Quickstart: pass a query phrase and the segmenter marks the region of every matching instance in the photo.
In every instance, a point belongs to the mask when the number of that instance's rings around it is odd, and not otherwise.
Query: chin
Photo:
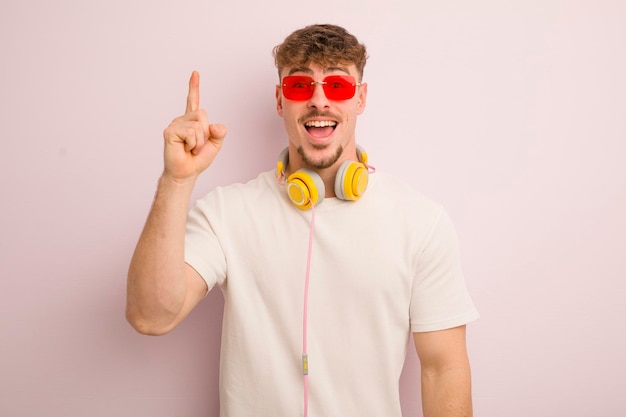
[[[299,146],[297,150],[306,166],[315,169],[325,169],[334,165],[339,159],[343,153],[343,148],[340,144],[334,151],[327,145],[323,146],[314,146],[312,151],[305,151],[303,147]],[[324,152],[319,152],[323,150],[327,150]]]

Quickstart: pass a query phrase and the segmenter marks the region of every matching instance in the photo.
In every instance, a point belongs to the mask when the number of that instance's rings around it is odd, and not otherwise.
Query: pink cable
[[[308,417],[308,355],[307,351],[308,315],[308,301],[310,276],[312,252],[315,220],[315,211],[314,204],[311,204],[311,218],[308,248],[305,281],[303,311],[303,376],[304,390],[304,417]]]
[[[303,343],[302,341],[303,351],[302,357],[303,365],[303,377],[304,399],[304,417],[308,417],[308,404],[309,396],[308,373],[308,360],[307,345],[308,323],[308,310],[309,288],[311,264],[314,233],[315,219],[315,206],[311,201],[311,217],[309,237],[307,257],[304,292],[303,315]],[[278,180],[279,184],[284,185],[285,176],[284,171],[279,173]],[[377,169],[371,165],[365,164],[368,170],[368,173],[374,173]]]
[[[315,218],[315,212],[314,205],[311,201],[311,217],[306,269],[304,293],[303,314],[303,338],[302,347],[303,351],[302,355],[303,375],[304,407],[304,417],[308,417],[308,357],[307,348],[308,302],[310,274],[314,232]],[[284,179],[285,179],[284,171],[279,173],[277,181],[281,185],[285,185]]]
[[[309,288],[311,264],[314,233],[315,219],[315,206],[311,201],[311,217],[309,237],[305,278],[303,312],[303,339],[302,343],[303,349],[302,357],[303,365],[304,411],[304,417],[308,417],[308,404],[309,396],[308,373],[308,354],[307,349],[308,319],[308,310]],[[284,171],[279,174],[278,180],[279,184],[284,185]],[[368,173],[373,173],[377,170],[372,165],[365,164],[368,170]]]

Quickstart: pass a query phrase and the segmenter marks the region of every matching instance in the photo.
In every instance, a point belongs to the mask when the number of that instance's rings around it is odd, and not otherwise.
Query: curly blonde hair
[[[279,77],[283,69],[287,67],[308,66],[311,62],[326,67],[339,64],[344,65],[355,65],[359,75],[359,81],[361,81],[367,58],[366,47],[358,41],[356,37],[340,26],[328,24],[315,24],[295,31],[286,38],[284,42],[274,47],[273,54]]]

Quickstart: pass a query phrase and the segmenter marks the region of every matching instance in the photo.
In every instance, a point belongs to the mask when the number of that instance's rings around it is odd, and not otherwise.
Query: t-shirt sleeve
[[[226,262],[223,248],[218,237],[216,230],[215,220],[211,221],[207,213],[218,210],[210,207],[209,201],[199,200],[195,205],[188,213],[185,238],[185,261],[200,274],[207,284],[209,292],[216,284],[221,284],[225,280],[226,274]]]
[[[415,272],[410,309],[411,332],[424,332],[448,329],[466,324],[477,319],[479,315],[473,303],[467,290],[461,266],[457,234],[451,221],[444,209],[440,208],[432,227],[420,248],[413,261],[413,268]]]

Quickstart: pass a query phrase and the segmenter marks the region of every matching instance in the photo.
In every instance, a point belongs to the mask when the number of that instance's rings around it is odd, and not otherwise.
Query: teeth
[[[318,128],[323,127],[327,127],[332,126],[332,127],[336,126],[337,123],[333,121],[309,121],[305,123],[306,128],[307,127],[316,127]]]

